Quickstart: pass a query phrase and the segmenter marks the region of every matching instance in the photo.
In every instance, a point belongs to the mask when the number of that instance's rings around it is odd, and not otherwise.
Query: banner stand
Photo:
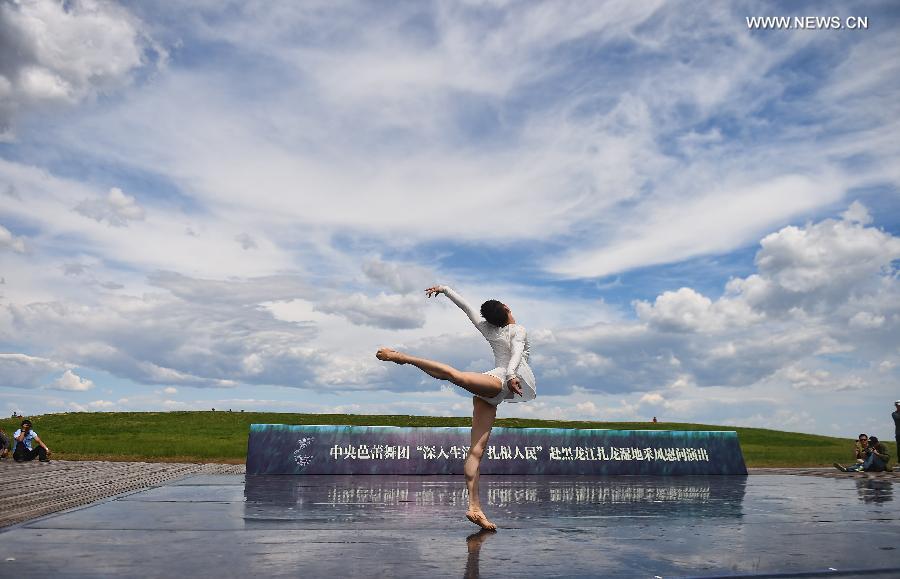
[[[481,464],[481,474],[491,475],[746,475],[747,471],[736,433],[731,431],[612,430],[598,429],[515,428],[494,427]],[[462,474],[471,436],[469,427],[413,427],[254,424],[250,428],[246,469],[248,475],[270,474],[351,475],[379,474],[417,475]]]

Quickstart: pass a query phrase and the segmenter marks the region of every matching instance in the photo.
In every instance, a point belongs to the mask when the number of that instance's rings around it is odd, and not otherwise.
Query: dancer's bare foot
[[[390,361],[401,365],[406,363],[403,359],[403,354],[395,350],[388,348],[382,348],[377,351],[376,356],[379,360],[386,361]]]
[[[466,514],[467,519],[486,530],[493,531],[497,529],[496,525],[489,521],[482,511],[469,509]]]

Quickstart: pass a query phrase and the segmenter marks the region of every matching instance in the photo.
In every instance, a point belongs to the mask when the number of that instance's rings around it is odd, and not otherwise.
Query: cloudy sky
[[[493,366],[488,347],[447,299],[424,300],[422,289],[436,282],[451,285],[474,303],[495,297],[508,303],[530,334],[539,398],[528,405],[502,405],[500,415],[568,419],[685,421],[743,425],[850,436],[862,431],[890,437],[892,401],[900,397],[900,69],[899,10],[892,2],[773,3],[448,1],[444,2],[110,2],[95,0],[0,0],[0,411],[32,414],[73,410],[227,409],[446,415],[470,414],[470,398],[409,368],[382,365],[373,355],[387,344],[480,372]],[[867,30],[749,30],[747,16],[868,16]]]

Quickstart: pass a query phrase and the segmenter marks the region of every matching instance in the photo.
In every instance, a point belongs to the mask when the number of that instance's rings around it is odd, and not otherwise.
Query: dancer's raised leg
[[[442,380],[447,380],[463,388],[473,394],[490,398],[499,394],[502,389],[502,384],[499,379],[489,375],[473,372],[466,372],[460,371],[447,364],[423,358],[416,357],[388,348],[380,348],[376,354],[377,359],[398,363],[414,365],[433,377]]]
[[[466,516],[470,521],[488,530],[496,530],[496,525],[489,521],[482,511],[480,501],[479,489],[480,469],[480,463],[488,441],[491,429],[496,417],[496,407],[475,396],[473,400],[473,417],[471,435],[471,444],[469,452],[464,464],[464,470],[469,498],[469,506]]]

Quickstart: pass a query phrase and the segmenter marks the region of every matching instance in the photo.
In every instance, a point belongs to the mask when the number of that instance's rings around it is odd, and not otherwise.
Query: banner
[[[604,430],[594,429],[512,428],[494,427],[481,464],[481,474],[515,475],[746,475],[747,471],[736,433],[732,431]],[[252,424],[250,429],[247,460],[247,474],[330,474],[335,475],[394,474],[416,475],[463,474],[463,464],[469,450],[471,436],[469,427],[414,427]]]

